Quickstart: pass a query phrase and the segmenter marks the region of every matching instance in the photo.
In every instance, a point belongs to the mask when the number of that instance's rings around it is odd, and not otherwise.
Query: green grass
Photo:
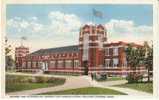
[[[153,93],[153,84],[151,83],[126,83],[128,84],[116,85],[119,87],[129,88],[134,89],[141,91],[148,92],[149,93]]]
[[[72,89],[61,91],[51,92],[40,94],[41,95],[126,95],[126,94],[121,92],[109,89],[105,88],[93,87],[85,87],[87,88],[82,88]]]
[[[105,80],[100,79],[96,80],[99,82],[110,81],[111,81],[124,80],[126,79],[122,77],[107,77],[109,78]]]
[[[15,84],[8,84],[6,87],[6,93],[11,92],[19,91],[26,90],[34,89],[47,87],[54,86],[56,85],[49,83],[17,83]]]
[[[45,74],[52,75],[58,75],[71,76],[80,76],[80,74],[74,73],[64,73],[60,72],[62,73],[58,72],[45,72]]]
[[[24,90],[28,90],[40,88],[51,87],[64,84],[65,83],[65,79],[61,78],[57,78],[51,77],[52,78],[44,77],[36,77],[26,76],[10,75],[6,75],[6,88],[5,86],[6,93],[11,92],[21,91]],[[31,79],[35,79],[33,80]],[[36,82],[35,80],[36,79]]]

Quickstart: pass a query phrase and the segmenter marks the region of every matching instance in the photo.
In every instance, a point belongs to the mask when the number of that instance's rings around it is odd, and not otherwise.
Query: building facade
[[[131,69],[128,65],[127,63],[125,49],[128,45],[129,44],[121,41],[114,43],[108,43],[107,40],[107,30],[101,25],[85,25],[80,29],[79,36],[79,44],[77,45],[62,47],[45,49],[41,49],[32,53],[29,54],[29,49],[24,47],[20,47],[16,48],[16,53],[15,57],[16,57],[17,70],[22,71],[33,71],[38,72],[36,71],[42,70],[46,72],[61,73],[71,73],[82,74],[101,73],[106,73],[109,75],[123,75],[121,76],[127,75],[127,73],[132,70]],[[138,47],[141,45],[134,44],[134,47]]]

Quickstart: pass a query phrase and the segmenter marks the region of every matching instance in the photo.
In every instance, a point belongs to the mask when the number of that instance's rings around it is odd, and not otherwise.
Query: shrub
[[[107,80],[108,76],[107,74],[103,73],[104,74],[100,74],[98,75],[94,74],[94,76],[95,80],[100,81],[102,81]]]
[[[63,78],[55,78],[54,81],[51,81],[55,84],[53,85],[61,85],[65,83],[65,79]]]
[[[54,83],[57,84],[55,83],[61,84],[65,82],[65,79],[63,78],[56,78],[50,77],[47,82],[48,83]]]
[[[51,77],[47,80],[47,83],[53,83],[57,80],[55,78]]]
[[[37,82],[35,77],[29,77],[28,80],[29,83],[36,83]]]
[[[106,80],[107,78],[107,74],[101,74],[101,78],[102,80]]]
[[[47,82],[49,78],[48,77],[36,76],[35,79],[36,77],[36,82],[39,83],[46,83]]]
[[[141,81],[142,81],[143,77],[143,75],[138,73],[132,73],[128,74],[128,76],[126,78],[127,81],[128,79],[128,83],[135,83]]]
[[[30,77],[26,76],[15,76],[11,75],[13,76],[9,75],[6,75],[6,83],[13,83],[11,84],[18,83],[27,83],[28,82],[28,78]]]

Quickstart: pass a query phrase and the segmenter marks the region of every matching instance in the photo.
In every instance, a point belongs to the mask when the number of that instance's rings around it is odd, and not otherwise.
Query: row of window
[[[119,65],[119,59],[118,58],[114,58],[112,59],[105,59],[105,67],[118,67]],[[122,63],[123,68],[125,66],[126,67],[127,66],[127,62],[125,58],[123,65]]]
[[[25,63],[27,62],[23,62],[22,67],[25,68],[27,64],[28,69],[29,67],[30,69],[32,65],[32,68],[36,68],[37,66],[41,68],[52,67],[52,68],[56,67],[60,68],[65,66],[66,67],[68,68],[73,67],[73,63],[74,63],[74,67],[78,67],[79,65],[79,61],[77,60],[71,61],[73,60],[64,60],[66,61],[58,60],[60,61],[55,62],[57,61],[43,62],[33,62],[31,63],[30,61],[26,63],[28,64]]]
[[[42,56],[33,56],[30,58],[35,59],[45,59],[52,58],[53,59],[57,57],[77,57],[78,55],[78,53],[68,53],[70,54],[64,53],[66,54],[55,54]]]
[[[113,47],[115,48],[106,48],[105,50],[105,54],[106,56],[110,56],[111,55],[111,51],[110,53],[111,49],[112,51],[113,56],[118,56],[119,52],[119,51],[118,47]]]
[[[105,67],[117,67],[119,63],[119,59],[117,58],[113,58],[115,59],[110,60],[112,59],[105,59]]]

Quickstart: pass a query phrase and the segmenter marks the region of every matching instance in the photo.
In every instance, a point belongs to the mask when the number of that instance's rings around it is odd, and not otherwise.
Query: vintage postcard
[[[144,0],[141,2],[137,1],[127,0],[124,2],[118,0],[114,2],[110,0],[106,1],[86,1],[82,0],[79,2],[71,0],[65,1],[61,0],[59,1],[41,0],[36,2],[32,0],[27,1],[23,0],[8,0],[2,2],[2,28],[2,53],[1,62],[3,63],[1,73],[2,71],[1,81],[3,89],[1,91],[4,97],[17,97],[21,98],[28,97],[58,97],[62,96],[75,97],[101,97],[105,98],[109,97],[113,98],[117,97],[136,98],[136,97],[151,98],[157,97],[158,86],[157,79],[156,57],[157,53],[154,49],[156,46],[157,28],[156,30],[157,22],[157,0]]]

